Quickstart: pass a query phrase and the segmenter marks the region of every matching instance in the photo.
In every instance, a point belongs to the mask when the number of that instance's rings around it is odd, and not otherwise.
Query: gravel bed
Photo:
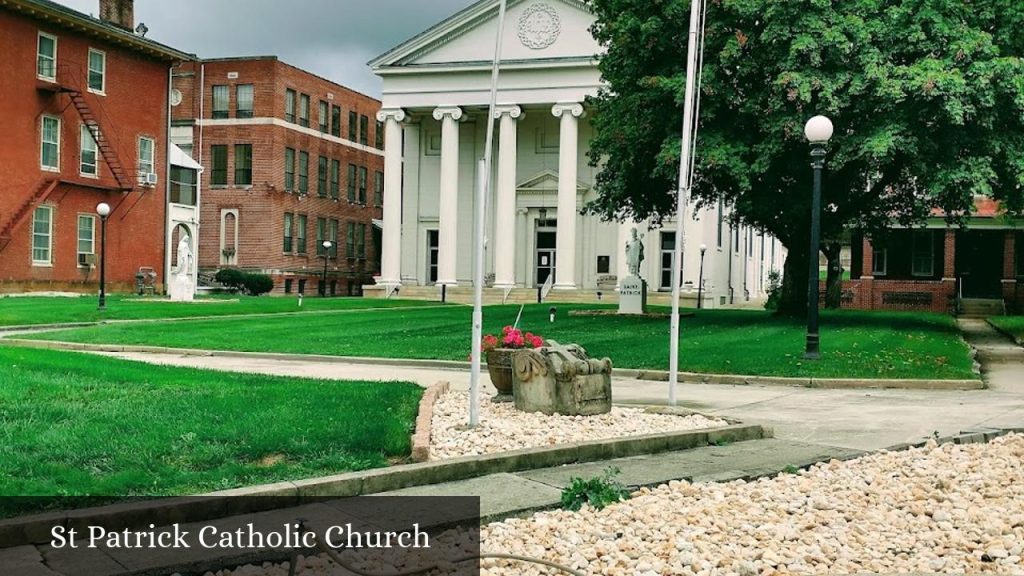
[[[433,411],[430,454],[432,460],[494,453],[526,448],[543,447],[560,444],[677,431],[685,431],[726,426],[728,421],[697,415],[648,414],[643,409],[613,407],[611,413],[594,416],[550,416],[539,413],[527,413],[516,411],[512,403],[492,403],[489,396],[481,397],[480,424],[475,430],[466,428],[469,406],[469,394],[465,392],[450,392],[438,398]]]
[[[804,471],[751,482],[693,484],[678,482],[637,492],[632,500],[598,511],[586,506],[580,513],[553,511],[485,526],[482,536],[485,550],[524,554],[563,563],[588,574],[657,576],[663,574],[733,575],[898,573],[991,574],[1024,575],[1024,435],[1005,436],[987,444],[928,446],[901,452],[883,452],[848,462],[832,461]],[[483,573],[488,576],[556,573],[524,564],[487,561]]]

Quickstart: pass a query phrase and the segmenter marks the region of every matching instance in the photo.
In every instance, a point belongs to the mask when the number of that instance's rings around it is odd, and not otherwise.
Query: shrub
[[[612,467],[605,470],[602,476],[586,480],[579,478],[572,478],[570,485],[563,489],[561,496],[561,503],[563,508],[572,511],[577,511],[585,504],[589,504],[599,511],[608,505],[630,498],[630,491],[615,478],[620,473],[619,469]]]
[[[767,279],[768,283],[767,290],[768,296],[764,306],[766,310],[777,310],[780,304],[782,288],[781,275],[776,269],[769,272]]]
[[[243,284],[247,293],[252,296],[259,296],[270,292],[274,286],[272,278],[265,274],[252,273],[244,275]]]
[[[227,287],[237,289],[242,289],[245,274],[243,271],[233,268],[226,268],[218,271],[214,276],[215,281]]]

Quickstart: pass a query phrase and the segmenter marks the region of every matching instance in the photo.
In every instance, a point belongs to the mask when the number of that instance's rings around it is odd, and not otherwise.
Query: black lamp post
[[[700,244],[700,255],[701,255],[699,271],[698,292],[698,297],[697,308],[702,310],[703,304],[702,306],[703,298],[702,300],[703,290],[703,272],[705,256],[707,248],[706,244]]]
[[[323,278],[321,290],[321,296],[326,298],[327,290],[327,281],[328,263],[330,256],[330,251],[333,245],[332,241],[326,240],[322,243],[324,250],[324,263]]]
[[[833,124],[827,117],[818,115],[812,118],[806,123],[805,136],[811,144],[812,167],[814,171],[813,184],[808,285],[808,326],[807,330],[805,359],[815,360],[820,358],[819,309],[819,268],[818,264],[820,247],[820,224],[822,172],[824,167],[826,152],[825,148],[833,133]]]
[[[105,242],[107,218],[111,212],[111,208],[109,204],[102,202],[96,206],[96,211],[100,218],[101,222],[101,238],[100,261],[100,286],[98,306],[98,310],[103,311],[106,309],[105,274]]]

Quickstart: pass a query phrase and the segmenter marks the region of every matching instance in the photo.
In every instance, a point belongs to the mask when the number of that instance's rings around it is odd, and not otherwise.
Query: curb
[[[259,359],[287,361],[312,361],[326,363],[354,364],[468,371],[470,365],[466,362],[441,360],[338,356],[325,355],[206,350],[152,346],[93,344],[11,338],[0,338],[0,344],[33,348],[94,352],[117,352],[171,354],[190,356]],[[866,388],[928,390],[979,390],[987,388],[982,379],[962,380],[915,379],[856,379],[758,376],[680,372],[678,376],[678,383],[690,383],[736,385],[764,385],[835,389]],[[668,372],[660,370],[632,369],[615,368],[612,373],[612,377],[668,382]]]
[[[404,488],[462,480],[483,476],[616,458],[690,449],[725,442],[732,443],[771,437],[771,432],[758,425],[734,425],[694,431],[664,433],[567,444],[478,456],[472,456],[402,465],[324,477],[239,488],[197,496],[171,498],[41,514],[0,521],[0,548],[51,542],[50,528],[57,522],[68,527],[101,526],[110,530],[138,529],[152,523],[158,525],[203,521],[238,514],[265,511],[251,497],[273,496],[278,506],[295,506],[312,497],[349,497],[387,492]]]
[[[411,459],[415,462],[425,462],[429,460],[430,454],[430,443],[433,411],[434,405],[438,397],[448,392],[450,384],[446,380],[430,386],[424,393],[421,399],[415,425],[415,432],[412,437],[412,444]]]

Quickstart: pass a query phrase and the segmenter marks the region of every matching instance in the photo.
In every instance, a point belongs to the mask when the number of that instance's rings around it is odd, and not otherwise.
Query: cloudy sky
[[[147,37],[204,58],[257,55],[276,55],[285,61],[375,97],[380,97],[380,82],[366,65],[367,61],[471,4],[477,0],[173,0],[135,0],[135,23],[144,22],[149,30]],[[56,0],[84,13],[98,15],[99,0]]]

